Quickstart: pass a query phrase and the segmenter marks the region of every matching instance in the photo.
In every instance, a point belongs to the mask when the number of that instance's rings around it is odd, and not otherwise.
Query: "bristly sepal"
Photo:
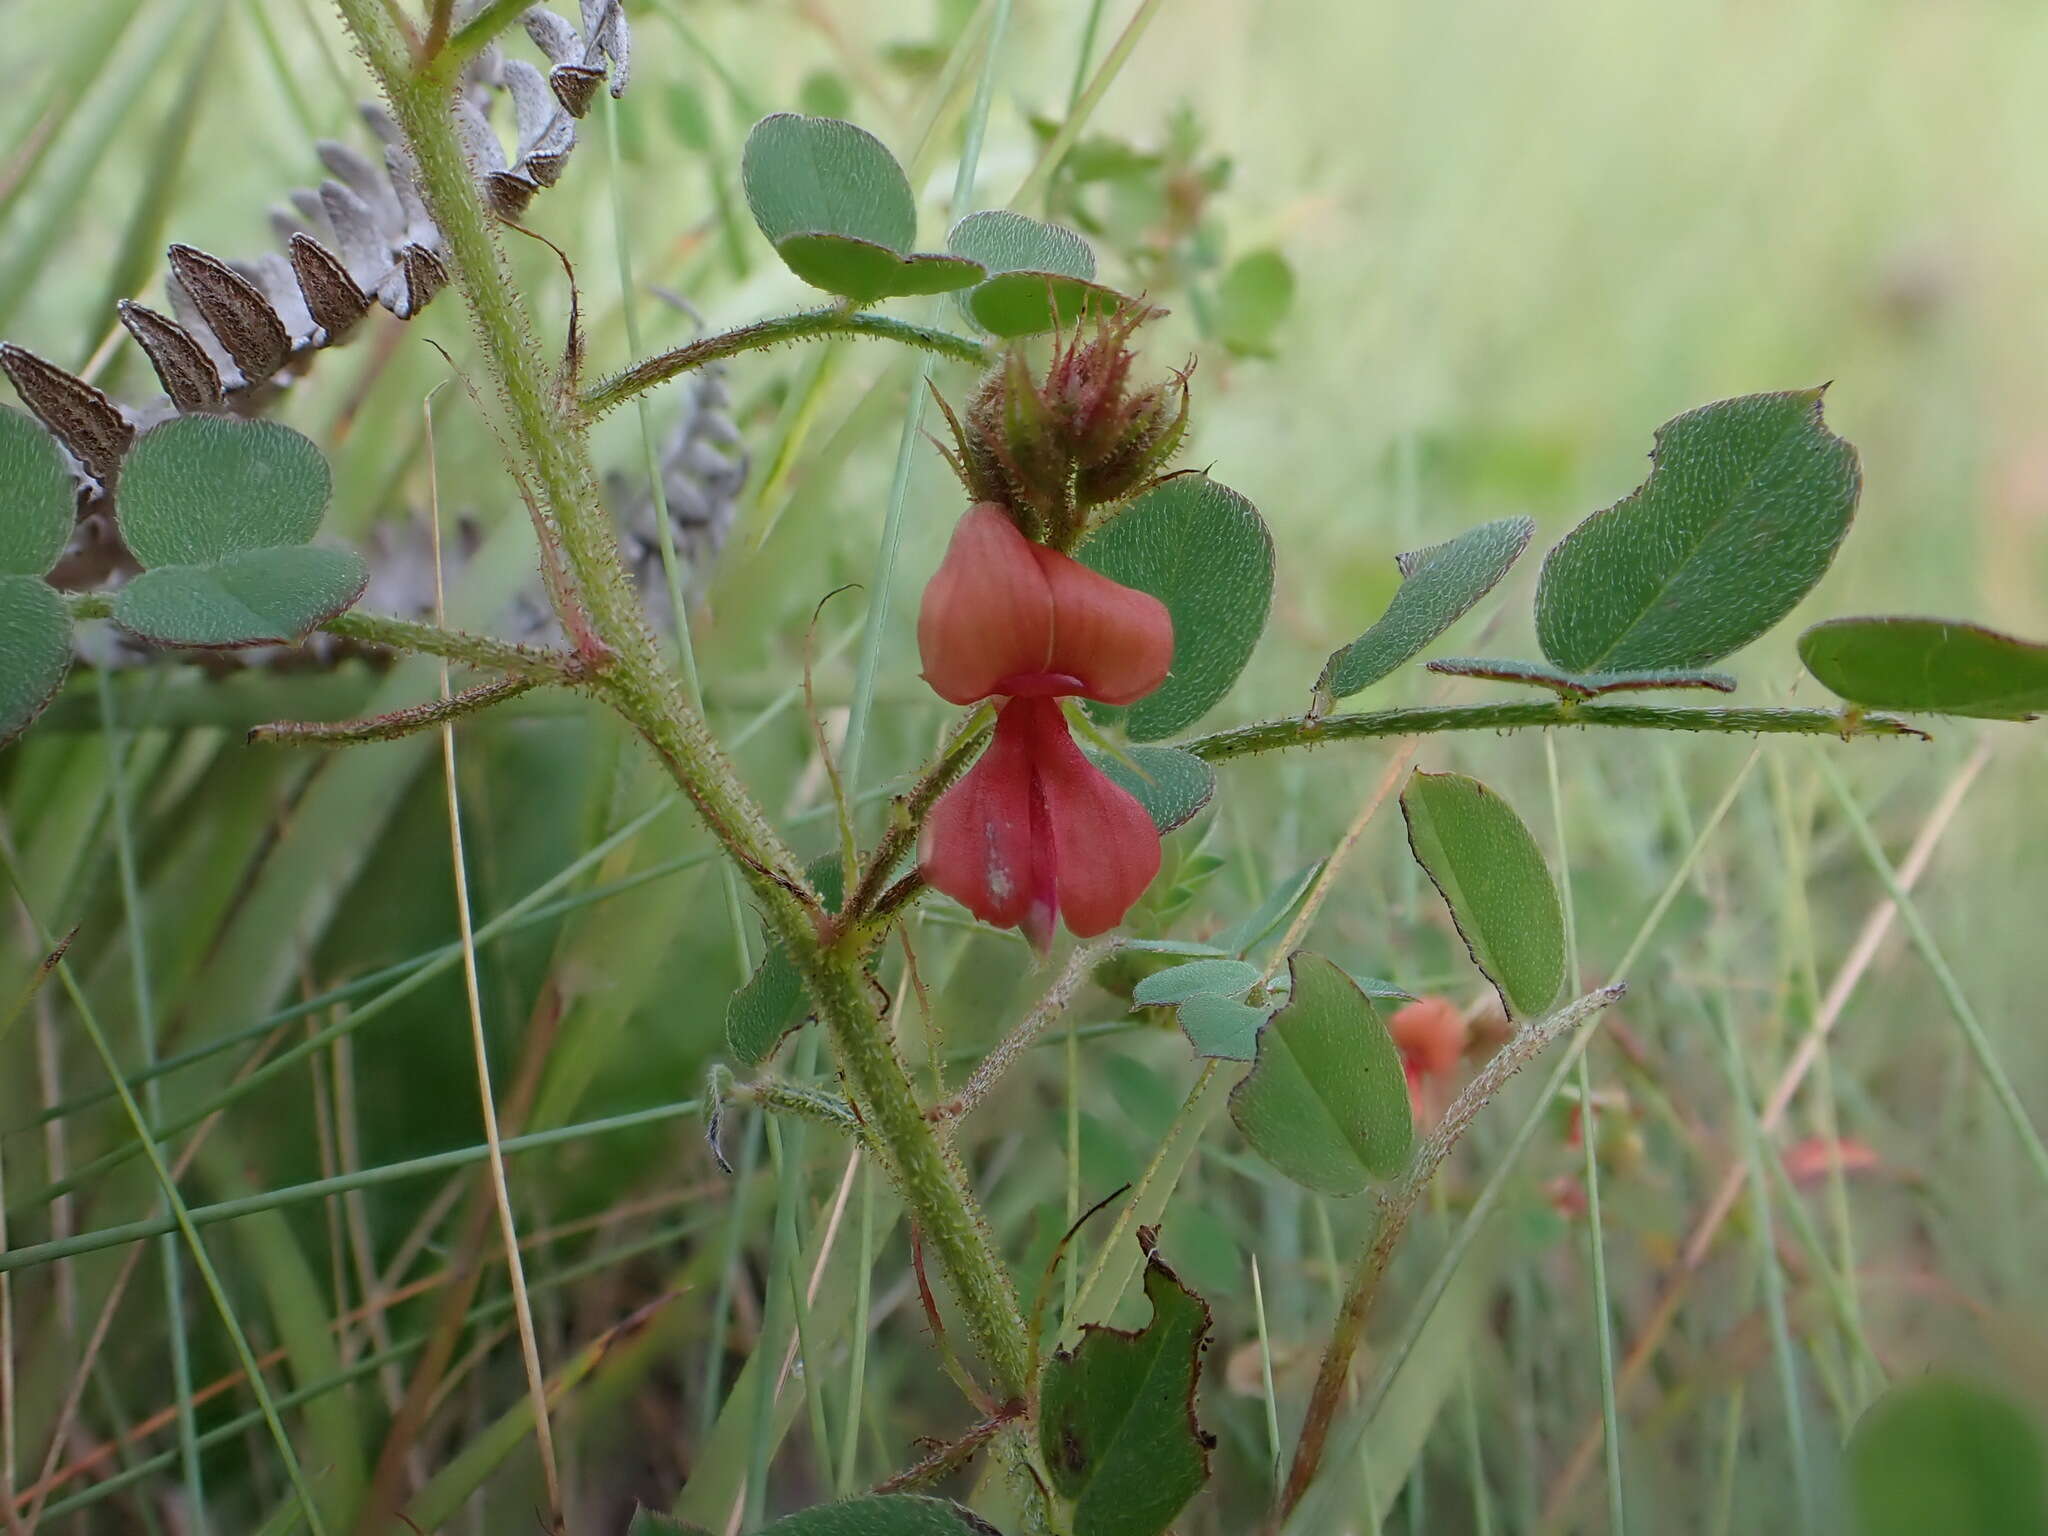
[[[1152,311],[1135,304],[1056,341],[1043,375],[1036,377],[1022,349],[1013,346],[977,386],[961,415],[942,404],[954,442],[942,450],[973,502],[1000,504],[1028,537],[1062,551],[1072,549],[1112,509],[1158,483],[1185,439],[1189,407],[1188,368],[1140,389],[1130,384],[1135,358],[1128,341]]]

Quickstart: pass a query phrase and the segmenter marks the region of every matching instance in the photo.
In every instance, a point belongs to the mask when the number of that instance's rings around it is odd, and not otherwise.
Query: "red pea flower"
[[[1073,695],[1122,706],[1153,692],[1165,679],[1174,652],[1171,618],[1160,601],[1096,573],[1064,554],[1027,540],[1000,506],[983,502],[965,514],[924,597],[917,628],[925,678],[940,696],[957,705],[1001,697],[993,740],[980,759],[933,807],[920,838],[920,868],[929,883],[993,925],[1021,927],[1041,953],[1048,949],[1056,919],[1083,938],[1114,928],[1158,873],[1160,837],[1141,804],[1093,764],[1073,741],[1059,698]]]

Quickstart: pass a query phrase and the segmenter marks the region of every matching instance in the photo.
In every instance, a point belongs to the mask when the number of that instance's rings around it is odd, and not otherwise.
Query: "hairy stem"
[[[697,340],[686,345],[652,357],[605,378],[581,394],[582,410],[595,419],[631,398],[685,372],[739,354],[801,340],[833,336],[863,336],[883,338],[978,366],[990,361],[989,348],[970,338],[877,314],[832,306],[766,319]]]
[[[1028,1357],[1023,1322],[1009,1279],[966,1180],[924,1115],[874,1002],[859,945],[823,939],[824,914],[791,852],[774,832],[697,714],[682,698],[627,575],[587,447],[587,413],[538,348],[526,308],[511,279],[451,117],[452,77],[445,66],[454,44],[424,73],[414,74],[405,41],[374,0],[336,0],[412,151],[424,200],[443,235],[447,260],[475,324],[482,364],[507,408],[517,476],[534,506],[543,542],[552,545],[569,590],[554,593],[565,610],[572,605],[612,656],[588,685],[647,741],[745,876],[768,929],[786,944],[827,1027],[856,1101],[930,1248],[939,1256],[976,1343],[1007,1395],[1024,1391]]]
[[[1843,710],[1724,706],[1603,705],[1560,701],[1514,702],[1400,709],[1329,716],[1317,721],[1284,718],[1213,733],[1176,744],[1182,749],[1212,762],[1260,753],[1348,740],[1469,730],[1499,730],[1582,726],[1717,733],[1924,737],[1924,733],[1897,717]]]
[[[1433,1133],[1421,1144],[1406,1174],[1391,1193],[1384,1195],[1371,1242],[1359,1264],[1324,1352],[1278,1511],[1283,1520],[1299,1504],[1319,1470],[1329,1434],[1346,1395],[1353,1363],[1382,1281],[1416,1205],[1442,1165],[1479,1114],[1515,1074],[1555,1041],[1618,1000],[1626,990],[1624,983],[1613,983],[1576,1000],[1548,1016],[1524,1026],[1502,1047],[1455,1100]]]
[[[361,644],[402,652],[435,656],[461,664],[505,672],[539,683],[572,683],[582,680],[590,664],[572,653],[505,641],[393,616],[351,610],[317,626],[323,632]],[[65,595],[73,620],[112,618],[114,594],[98,591]]]
[[[872,932],[888,920],[921,883],[910,892],[899,892],[887,885],[897,867],[916,845],[923,821],[944,791],[959,778],[987,740],[993,728],[994,710],[984,703],[964,718],[913,786],[893,804],[889,824],[866,863],[843,910],[843,920],[849,927],[865,924]]]

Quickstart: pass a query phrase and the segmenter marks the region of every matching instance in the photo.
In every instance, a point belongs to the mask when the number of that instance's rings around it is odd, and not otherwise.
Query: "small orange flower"
[[[1412,1108],[1418,1121],[1435,1117],[1426,1113],[1425,1088],[1448,1077],[1463,1056],[1470,1030],[1462,1011],[1448,999],[1438,996],[1428,996],[1406,1003],[1391,1016],[1388,1028],[1403,1062]]]
[[[1110,580],[1063,554],[1027,540],[1000,506],[984,502],[965,514],[923,599],[918,629],[925,678],[940,696],[957,705],[1001,697],[994,738],[982,757],[932,808],[920,841],[920,867],[929,883],[993,925],[1021,927],[1041,953],[1048,948],[1056,919],[1083,938],[1114,928],[1158,873],[1160,837],[1142,806],[1091,762],[1073,741],[1059,698],[1076,695],[1118,705],[1141,699],[1163,683],[1174,651],[1171,618],[1159,600]]]

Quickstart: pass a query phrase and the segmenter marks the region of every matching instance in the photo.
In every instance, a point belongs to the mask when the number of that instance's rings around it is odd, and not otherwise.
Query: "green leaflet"
[[[1270,533],[1255,506],[1237,492],[1201,474],[1180,474],[1152,488],[1094,534],[1076,551],[1080,561],[1114,580],[1159,598],[1171,612],[1176,639],[1172,668],[1163,686],[1122,713],[1126,730],[1135,742],[1155,741],[1195,721],[1223,698],[1243,669],[1265,625],[1273,587],[1274,553]]]
[[[1666,422],[1657,432],[1650,475],[1632,495],[1585,520],[1551,551],[1543,566],[1536,603],[1537,635],[1547,658],[1570,673],[1695,669],[1712,663],[1754,641],[1799,603],[1826,571],[1851,522],[1861,484],[1856,450],[1824,427],[1819,389],[1741,397],[1703,406]]]
[[[947,251],[984,267],[987,277],[958,298],[963,312],[984,331],[1005,338],[1036,334],[1059,327],[1070,327],[1085,316],[1110,313],[1131,302],[1126,296],[1095,282],[1096,258],[1086,241],[1072,231],[1007,210],[985,210],[967,215],[948,232]]]
[[[145,571],[120,589],[114,604],[114,621],[135,635],[161,645],[224,649],[299,641],[322,622],[350,608],[361,596],[369,579],[366,562],[352,551],[296,545],[239,552],[210,565],[171,565]]]
[[[1217,782],[1212,764],[1174,747],[1134,744],[1124,749],[1123,759],[1090,752],[1091,758],[1104,773],[1138,800],[1162,834],[1173,831],[1194,818],[1212,800]]]
[[[966,287],[983,277],[981,264],[952,255],[912,253],[917,221],[914,196],[902,168],[879,138],[835,118],[779,113],[760,120],[750,133],[742,156],[742,178],[748,204],[760,229],[792,272],[810,285],[866,304],[887,297],[938,293]]]
[[[1179,1004],[1201,994],[1240,997],[1260,978],[1258,968],[1244,961],[1228,959],[1200,959],[1158,971],[1140,981],[1133,992],[1133,1001],[1145,1006]]]
[[[358,601],[367,582],[367,565],[353,552],[310,547],[331,494],[331,476],[319,448],[303,435],[275,423],[195,414],[166,422],[139,437],[124,462],[116,511],[123,538],[146,570],[122,588],[113,606],[115,622],[145,640],[165,645],[222,648],[293,642]]]
[[[1230,1094],[1232,1120],[1260,1156],[1298,1184],[1328,1195],[1350,1195],[1398,1174],[1408,1163],[1413,1141],[1412,1116],[1399,1054],[1372,1004],[1353,979],[1330,960],[1299,950],[1289,960],[1292,984],[1288,1003],[1258,1033],[1256,1065]]]
[[[1097,1324],[1085,1325],[1077,1348],[1053,1355],[1040,1380],[1039,1447],[1057,1493],[1072,1503],[1074,1536],[1159,1536],[1208,1480],[1212,1438],[1201,1430],[1195,1414],[1195,1390],[1211,1317],[1209,1306],[1180,1282],[1147,1242],[1144,1287],[1154,1312],[1146,1328],[1132,1334]]]
[[[72,660],[72,623],[62,597],[35,575],[0,573],[0,746],[10,741],[34,720],[60,688]]]
[[[1846,1470],[1856,1536],[1915,1536],[1938,1531],[1944,1536],[2028,1536],[2048,1529],[2048,1466],[2039,1429],[2018,1405],[1981,1385],[1937,1375],[1893,1387],[1865,1412],[1848,1439]]]
[[[726,1043],[736,1061],[747,1067],[758,1066],[769,1058],[784,1039],[806,1016],[804,983],[784,945],[771,936],[753,976],[731,997],[726,1014]],[[820,857],[807,867],[807,876],[830,910],[837,911],[843,897],[843,867],[837,853]]]
[[[1562,909],[1557,890],[1534,839],[1511,807],[1497,794],[1470,776],[1415,772],[1400,799],[1413,854],[1441,892],[1476,964],[1495,986],[1511,1018],[1535,1018],[1546,1011],[1564,982],[1565,957]]]
[[[1853,703],[1871,707],[2008,719],[2025,718],[2048,707],[2048,647],[1965,622],[1917,617],[1871,617],[1834,620],[1811,627],[1799,639],[1799,653],[1808,670],[1832,692]]]
[[[77,488],[53,439],[33,420],[12,408],[0,408],[0,573],[39,577],[50,571],[61,557],[74,527]]]
[[[1273,337],[1293,308],[1296,288],[1293,270],[1278,250],[1264,249],[1248,253],[1232,264],[1217,286],[1214,308],[1216,334],[1230,351],[1246,356],[1265,357],[1273,354]]]
[[[1382,618],[1355,641],[1330,656],[1315,687],[1316,710],[1320,714],[1331,701],[1356,694],[1403,666],[1458,620],[1504,577],[1534,536],[1534,520],[1518,516],[1484,524],[1454,539],[1397,557],[1403,581]]]
[[[331,479],[324,456],[309,438],[277,423],[197,414],[168,421],[138,437],[122,466],[117,518],[126,544],[145,567],[211,564],[235,553],[305,543],[317,532],[331,493]]]
[[[1267,1010],[1224,995],[1202,994],[1187,999],[1176,1007],[1176,1021],[1199,1057],[1251,1062],[1256,1057],[1258,1033],[1268,1016]]]

